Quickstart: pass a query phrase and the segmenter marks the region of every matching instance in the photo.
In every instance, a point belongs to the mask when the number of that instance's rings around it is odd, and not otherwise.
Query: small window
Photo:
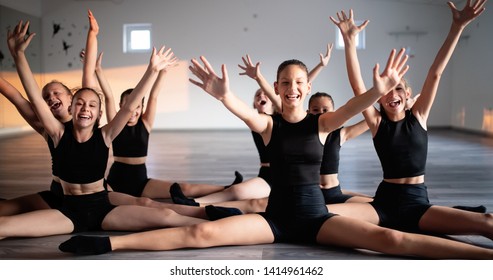
[[[147,52],[151,50],[152,43],[151,40],[151,24],[124,24],[123,49],[123,53],[138,53]]]
[[[365,29],[364,29],[360,32],[359,32],[356,38],[356,48],[359,49],[365,49]],[[344,48],[344,43],[342,35],[338,27],[336,25],[336,49],[341,50],[345,49]],[[360,21],[355,21],[355,24],[358,26],[362,24],[364,22]]]

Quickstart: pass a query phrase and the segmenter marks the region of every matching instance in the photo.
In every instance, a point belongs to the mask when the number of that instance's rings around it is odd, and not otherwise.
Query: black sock
[[[205,209],[206,213],[210,220],[212,220],[212,221],[228,217],[237,215],[241,215],[243,214],[239,209],[230,207],[224,207],[209,205],[205,207]]]
[[[243,178],[242,174],[238,171],[235,171],[235,178],[232,184],[231,185],[225,186],[225,190],[226,189],[230,187],[233,185],[238,184],[242,182],[243,182]]]
[[[184,195],[179,184],[175,182],[171,185],[170,189],[170,193],[172,201],[176,204],[186,205],[195,206],[200,206],[199,203],[195,202],[195,200],[187,197]]]
[[[94,255],[107,253],[112,251],[111,244],[108,236],[86,236],[78,235],[72,237],[68,240],[64,242],[59,245],[59,250],[80,255]]]
[[[485,206],[481,205],[477,206],[453,206],[453,208],[467,211],[479,213],[486,213],[487,209]]]

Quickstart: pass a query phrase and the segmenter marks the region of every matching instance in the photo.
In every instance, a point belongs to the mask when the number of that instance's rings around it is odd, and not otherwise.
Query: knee
[[[383,248],[387,248],[388,252],[386,253],[396,254],[402,252],[403,247],[405,243],[405,239],[406,233],[395,230],[384,228],[383,227],[382,231],[377,234],[377,240],[379,240],[383,246]]]
[[[153,202],[153,200],[149,198],[145,197],[138,197],[136,201],[138,206],[151,207]]]
[[[210,222],[205,222],[207,223],[202,223],[194,225],[190,227],[189,228],[189,232],[188,236],[192,239],[196,247],[200,248],[209,247],[213,245],[214,245],[212,241],[213,239],[215,228]]]
[[[247,190],[246,191],[244,187],[241,187],[241,185],[235,185],[237,186],[233,186],[225,190],[225,192],[229,192],[231,197],[230,201],[231,200],[242,200],[249,197]]]

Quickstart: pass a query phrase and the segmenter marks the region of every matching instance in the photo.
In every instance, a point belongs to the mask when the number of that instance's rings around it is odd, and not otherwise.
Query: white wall
[[[4,6],[13,9],[26,13],[30,15],[40,17],[42,12],[42,1],[32,0],[0,0],[0,6]]]
[[[492,3],[488,3],[487,8],[489,8],[481,17],[481,21],[472,23],[468,30],[464,32],[467,36],[460,43],[456,51],[452,71],[451,93],[446,93],[452,95],[451,114],[452,114],[451,121],[453,127],[476,131],[481,131],[493,135],[493,76],[492,72],[493,58],[492,50],[493,42],[493,37],[491,31],[491,26],[493,26],[493,7]]]
[[[182,61],[179,67],[170,73],[167,86],[160,97],[160,108],[155,124],[155,128],[176,129],[245,128],[243,124],[224,109],[220,103],[187,81],[188,77],[187,64],[191,58],[205,55],[219,73],[220,64],[225,63],[228,67],[231,87],[244,101],[250,103],[257,85],[246,77],[238,75],[242,56],[248,53],[254,60],[262,62],[262,71],[268,80],[273,81],[278,64],[286,59],[298,58],[311,67],[318,63],[318,53],[325,51],[326,43],[335,41],[335,27],[328,17],[341,10],[355,9],[356,20],[370,19],[370,24],[367,28],[367,49],[359,53],[366,85],[371,86],[371,69],[376,62],[384,64],[390,49],[411,46],[415,56],[410,61],[411,70],[407,76],[415,92],[419,92],[427,72],[449,29],[451,17],[447,4],[440,6],[376,0],[327,1],[323,0],[299,1],[274,0],[264,1],[194,0],[156,0],[136,1],[124,0],[102,1],[80,1],[42,0],[42,35],[36,38],[42,41],[46,80],[60,76],[72,86],[79,84],[81,65],[76,55],[84,45],[87,28],[86,9],[92,9],[100,25],[99,49],[104,51],[104,66],[109,74],[115,93],[136,84],[148,60],[149,54],[131,55],[122,53],[122,27],[124,23],[148,22],[153,24],[153,39],[155,45],[164,44],[171,47]],[[491,85],[485,83],[492,78],[487,66],[491,65],[492,55],[487,49],[491,47],[491,35],[485,26],[491,26],[493,11],[487,11],[464,32],[471,37],[466,41],[461,42],[442,79],[437,98],[429,122],[430,126],[456,126],[457,109],[466,107],[465,129],[481,130],[482,116],[475,116],[484,106],[492,108]],[[347,80],[343,51],[334,51],[332,61],[314,83],[314,91],[325,91],[333,94],[337,106],[345,103],[352,94]],[[52,23],[60,23],[65,28],[60,34],[74,46],[66,53],[60,50],[61,36],[52,36]],[[403,31],[408,27],[412,30],[428,32],[423,36],[390,36],[388,32]],[[121,72],[131,66],[129,71]]]

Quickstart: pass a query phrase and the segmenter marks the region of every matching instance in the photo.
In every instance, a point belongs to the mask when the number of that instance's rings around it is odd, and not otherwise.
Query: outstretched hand
[[[223,100],[224,96],[229,92],[229,80],[227,70],[225,65],[223,64],[221,68],[223,78],[221,78],[215,73],[212,67],[204,56],[200,56],[201,61],[203,62],[204,66],[200,65],[200,63],[195,59],[191,60],[192,65],[188,66],[193,75],[194,75],[201,81],[197,81],[193,79],[189,79],[190,82],[201,88],[208,93],[214,97],[219,100]]]
[[[447,3],[451,9],[454,23],[459,26],[464,27],[480,15],[485,9],[485,5],[488,0],[476,0],[473,4],[471,0],[467,0],[466,6],[460,11],[456,8],[454,2],[449,2]]]
[[[12,32],[9,28],[7,38],[8,36],[8,46],[11,53],[14,58],[20,53],[24,53],[29,44],[32,39],[36,34],[34,33],[27,34],[30,22],[28,21],[24,24],[22,19],[15,27]]]
[[[90,27],[89,32],[95,33],[93,34],[96,35],[99,33],[99,27],[98,23],[91,10],[88,10],[88,16]]]
[[[260,62],[257,62],[255,65],[253,64],[251,59],[247,53],[246,58],[242,57],[243,62],[245,66],[239,65],[238,65],[244,72],[238,74],[241,75],[246,75],[255,80],[256,79],[259,77],[260,73]]]
[[[349,38],[353,38],[367,26],[369,22],[369,20],[365,20],[361,25],[357,26],[354,21],[353,12],[352,8],[351,10],[350,8],[349,17],[348,17],[344,11],[338,12],[337,15],[338,20],[334,19],[331,15],[330,17],[331,21],[340,29],[342,35],[344,36],[348,36]]]
[[[165,71],[170,68],[176,66],[178,60],[175,56],[171,49],[171,48],[166,49],[164,45],[157,51],[155,47],[154,46],[151,57],[149,66],[155,71],[157,72],[161,71]]]
[[[333,48],[333,44],[332,43],[328,43],[330,44],[327,44],[327,50],[325,55],[324,56],[321,52],[320,55],[320,62],[323,67],[327,66],[329,62],[331,57],[331,53]]]
[[[397,55],[395,49],[392,50],[388,59],[387,64],[382,74],[379,74],[379,64],[376,64],[373,70],[373,80],[374,88],[383,95],[384,95],[398,85],[404,75],[408,71],[409,67],[406,63],[408,59],[408,55],[404,55],[406,49],[402,48]]]

